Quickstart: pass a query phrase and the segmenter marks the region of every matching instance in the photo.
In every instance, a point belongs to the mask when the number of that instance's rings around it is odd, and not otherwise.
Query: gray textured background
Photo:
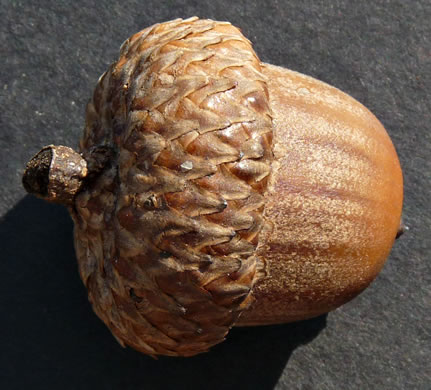
[[[0,309],[0,388],[9,389],[323,389],[430,389],[431,321],[430,265],[431,125],[431,0],[323,1],[256,1],[70,1],[56,0],[26,1],[0,0],[0,47],[1,53],[0,108]],[[371,109],[386,127],[398,151],[405,178],[404,217],[410,231],[397,242],[383,271],[370,288],[353,301],[325,317],[289,325],[233,330],[226,341],[207,354],[187,359],[162,358],[156,361],[129,349],[122,349],[92,312],[77,272],[72,240],[72,224],[65,210],[25,195],[19,181],[24,164],[43,145],[53,143],[75,146],[81,132],[85,105],[99,76],[116,57],[121,43],[131,34],[154,23],[192,15],[230,21],[242,29],[263,61],[287,67],[323,80],[350,94]]]

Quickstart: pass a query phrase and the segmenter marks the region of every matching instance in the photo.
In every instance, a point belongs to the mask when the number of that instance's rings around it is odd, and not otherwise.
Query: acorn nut
[[[74,221],[75,246],[81,277],[95,312],[109,328],[120,343],[150,355],[193,356],[224,340],[231,326],[276,324],[314,317],[334,309],[356,296],[376,277],[389,253],[400,226],[403,192],[402,175],[396,152],[383,126],[366,108],[349,96],[322,82],[296,72],[260,62],[249,41],[232,24],[193,17],[154,25],[132,36],[122,45],[119,58],[102,76],[87,107],[85,131],[80,142],[80,154],[62,146],[47,146],[28,163],[23,182],[27,190],[49,200],[66,204]]]

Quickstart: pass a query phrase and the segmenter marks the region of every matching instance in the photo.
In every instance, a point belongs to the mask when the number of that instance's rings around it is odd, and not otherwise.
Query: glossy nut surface
[[[256,301],[250,309],[242,314],[238,325],[254,325],[295,321],[319,315],[334,309],[356,296],[375,278],[383,266],[395,239],[400,222],[403,196],[403,178],[397,155],[389,136],[381,124],[369,110],[352,98],[339,90],[313,78],[282,68],[265,64],[263,70],[268,79],[271,106],[274,117],[274,149],[275,159],[271,181],[267,192],[264,216],[273,227],[261,236],[257,254],[267,261],[268,276],[256,284],[254,291]]]

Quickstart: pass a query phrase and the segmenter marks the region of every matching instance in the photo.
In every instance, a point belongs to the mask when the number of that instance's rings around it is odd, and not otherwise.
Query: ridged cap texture
[[[122,45],[119,58],[100,79],[87,109],[86,125],[80,148],[83,154],[95,147],[108,146],[114,150],[115,156],[109,168],[77,196],[72,212],[75,223],[75,242],[81,277],[87,288],[94,310],[120,342],[150,355],[190,356],[204,351],[223,340],[240,315],[252,302],[252,287],[265,271],[264,261],[254,256],[263,226],[264,195],[271,171],[272,117],[269,106],[267,85],[258,59],[249,42],[238,29],[227,23],[191,18],[154,25],[134,35]]]

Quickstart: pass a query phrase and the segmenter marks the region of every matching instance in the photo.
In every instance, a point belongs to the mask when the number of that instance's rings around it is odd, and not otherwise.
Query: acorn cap
[[[154,25],[134,35],[122,45],[119,59],[100,79],[88,108],[85,133],[80,145],[83,153],[100,144],[110,145],[118,152],[112,166],[76,197],[74,214],[76,247],[82,279],[87,287],[94,310],[121,342],[153,356],[159,354],[189,356],[202,352],[223,340],[240,315],[252,303],[252,287],[264,273],[264,262],[254,256],[263,226],[263,196],[270,172],[272,132],[272,122],[265,76],[261,73],[260,62],[247,39],[229,23],[191,18]]]

